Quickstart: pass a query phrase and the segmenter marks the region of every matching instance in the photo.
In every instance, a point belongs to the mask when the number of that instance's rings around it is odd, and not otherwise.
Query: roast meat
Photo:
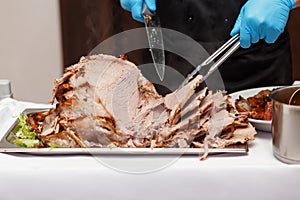
[[[60,147],[128,147],[135,148],[140,147],[161,148],[211,147],[218,148],[237,143],[242,143],[253,140],[256,133],[255,129],[247,122],[247,118],[233,115],[229,112],[228,97],[223,90],[215,93],[205,88],[196,93],[196,89],[202,81],[202,76],[198,76],[187,85],[165,96],[158,94],[152,83],[145,78],[134,64],[126,60],[107,55],[93,55],[95,56],[84,57],[76,64],[65,69],[63,77],[55,81],[52,101],[56,104],[56,108],[51,110],[44,116],[42,129],[37,133],[44,143],[54,143]]]

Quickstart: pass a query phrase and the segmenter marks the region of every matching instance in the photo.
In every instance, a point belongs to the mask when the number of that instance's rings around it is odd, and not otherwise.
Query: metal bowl
[[[300,86],[286,86],[288,87],[283,87],[273,90],[270,95],[272,100],[272,128],[273,148],[273,152],[276,158],[283,162],[292,164],[296,163],[300,163],[300,105],[289,105],[289,100],[292,95]]]

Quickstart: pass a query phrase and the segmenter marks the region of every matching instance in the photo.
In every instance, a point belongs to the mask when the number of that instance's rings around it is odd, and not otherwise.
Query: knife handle
[[[155,15],[155,12],[151,12],[148,8],[145,2],[143,2],[143,6],[142,13],[143,16],[147,16],[147,15],[152,17],[153,16]]]

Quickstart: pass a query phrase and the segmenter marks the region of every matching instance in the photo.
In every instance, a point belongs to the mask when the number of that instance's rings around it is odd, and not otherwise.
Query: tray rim
[[[0,153],[21,153],[44,154],[84,154],[96,154],[111,155],[115,154],[120,155],[163,155],[165,154],[170,155],[187,154],[192,155],[205,153],[203,148],[144,148],[38,148],[6,147],[0,147]],[[244,148],[210,148],[208,153],[227,153],[244,154],[248,153],[248,144],[246,143],[240,146]]]

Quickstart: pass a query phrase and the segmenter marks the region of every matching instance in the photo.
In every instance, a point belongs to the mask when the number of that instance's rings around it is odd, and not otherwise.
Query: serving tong
[[[218,49],[202,63],[196,67],[194,71],[188,75],[188,76],[181,85],[180,88],[184,86],[190,82],[199,74],[203,76],[203,82],[216,70],[217,70],[220,65],[226,60],[238,49],[240,45],[239,34],[236,34]]]

